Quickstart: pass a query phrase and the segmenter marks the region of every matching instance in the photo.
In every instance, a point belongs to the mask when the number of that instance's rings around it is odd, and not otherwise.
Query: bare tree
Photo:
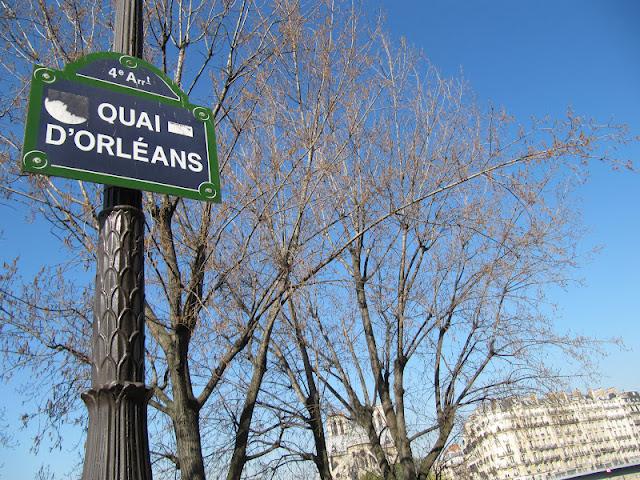
[[[342,237],[353,238],[344,251],[324,298],[313,313],[325,342],[316,350],[323,360],[316,372],[339,406],[366,431],[382,477],[403,479],[426,478],[450,436],[457,416],[465,408],[485,399],[542,389],[561,380],[562,372],[551,371],[545,357],[553,347],[583,365],[594,342],[582,337],[556,333],[544,307],[544,289],[549,285],[563,285],[575,264],[575,223],[566,193],[579,174],[580,164],[594,158],[594,143],[619,131],[591,125],[572,115],[555,124],[535,123],[527,130],[515,126],[506,115],[490,111],[484,115],[466,97],[465,84],[441,79],[433,69],[424,74],[409,48],[393,51],[382,37],[377,79],[382,87],[380,115],[368,120],[372,126],[347,128],[353,147],[342,159],[341,169],[332,178],[329,210],[340,212]],[[382,406],[395,453],[386,452],[372,414],[377,404]],[[333,231],[328,243],[339,237]]]
[[[201,98],[212,107],[216,121],[221,170],[227,188],[225,202],[218,208],[149,193],[144,199],[147,213],[147,325],[154,341],[149,347],[150,383],[155,393],[150,405],[170,419],[174,439],[153,446],[156,454],[175,465],[185,478],[205,478],[205,457],[200,430],[200,412],[222,386],[226,372],[244,349],[258,341],[259,348],[251,362],[252,374],[235,431],[229,478],[239,478],[245,463],[259,454],[247,454],[248,432],[265,367],[271,332],[285,297],[305,283],[327,263],[310,249],[326,230],[317,222],[311,232],[302,229],[309,223],[309,205],[318,201],[317,185],[323,180],[323,168],[332,156],[319,153],[322,138],[330,132],[330,120],[361,59],[357,45],[349,45],[350,36],[338,34],[332,5],[311,4],[304,9],[294,1],[262,6],[253,1],[181,3],[157,1],[146,4],[147,58],[155,59],[194,99]],[[84,272],[93,263],[99,194],[95,187],[78,182],[21,176],[15,168],[20,150],[19,133],[11,129],[3,139],[3,192],[9,200],[44,218],[75,254],[56,271],[44,271],[22,290],[13,285],[2,299],[10,313],[3,320],[4,352],[11,370],[27,364],[36,368],[46,358],[51,372],[68,363],[68,377],[61,377],[56,387],[67,394],[49,399],[37,413],[46,417],[51,432],[73,413],[82,422],[83,410],[73,398],[86,384],[87,340],[90,282]],[[110,33],[109,9],[100,2],[87,6],[70,0],[57,9],[43,3],[8,5],[3,20],[6,37],[5,68],[21,73],[13,82],[5,104],[7,113],[23,108],[31,61],[59,67],[91,51],[107,49]],[[314,36],[306,15],[324,29],[322,46],[307,50],[304,43]],[[83,297],[69,293],[79,289],[69,279],[81,272]],[[340,19],[339,27],[349,33],[351,15]],[[43,281],[58,288],[34,288]],[[337,52],[346,45],[345,51],[335,66]],[[14,349],[19,338],[27,347]],[[69,327],[50,321],[51,315]]]
[[[257,267],[249,277],[238,274],[260,261],[250,253],[258,248],[260,225],[266,225],[265,218],[256,214],[255,194],[244,176],[254,165],[238,169],[232,158],[261,93],[254,88],[258,70],[269,76],[262,67],[275,47],[274,12],[249,1],[184,3],[159,1],[146,3],[147,56],[160,58],[166,72],[173,72],[173,79],[194,97],[202,96],[215,113],[222,173],[230,189],[225,204],[219,208],[159,195],[146,195],[148,235],[147,252],[149,274],[147,324],[155,343],[150,346],[152,406],[172,419],[175,453],[156,448],[175,464],[185,478],[205,478],[199,414],[219,386],[228,367],[248,343],[270,304],[278,297],[279,279]],[[87,361],[87,296],[74,296],[67,275],[74,265],[86,268],[92,263],[99,201],[95,186],[44,178],[23,178],[14,170],[20,149],[17,129],[10,129],[3,139],[3,191],[9,199],[46,218],[72,251],[80,250],[62,270],[46,277],[44,271],[34,283],[56,279],[55,288],[40,291],[32,286],[20,293],[14,286],[2,297],[11,312],[3,320],[3,349],[12,367],[28,364],[36,366],[49,357],[51,370],[63,368],[69,362],[68,377],[59,377],[55,395],[40,411],[54,428],[70,411],[78,412],[78,401],[70,401],[86,383],[85,370],[76,368]],[[108,49],[111,34],[109,20],[103,25],[99,20],[113,16],[103,2],[87,3],[69,1],[59,4],[3,5],[4,67],[24,75],[14,78],[3,108],[12,113],[23,106],[31,61],[58,67],[91,51]],[[236,295],[249,309],[225,308]],[[24,349],[14,348],[22,338]]]
[[[603,135],[617,136],[616,129],[595,127],[572,115],[558,124],[535,123],[525,131],[500,112],[483,113],[468,100],[463,82],[443,79],[404,44],[397,49],[351,4],[338,2],[152,1],[146,4],[146,54],[198,102],[209,105],[214,111],[225,203],[215,206],[146,193],[147,239],[146,251],[149,382],[153,389],[153,455],[168,474],[178,469],[182,478],[204,479],[206,472],[239,480],[249,461],[263,459],[274,475],[286,462],[313,461],[323,480],[331,477],[322,422],[328,406],[341,408],[366,430],[383,476],[411,479],[426,475],[444,446],[460,409],[486,398],[538,387],[541,381],[558,378],[542,362],[547,346],[556,346],[578,356],[588,340],[555,334],[538,306],[545,285],[561,283],[575,260],[563,181],[581,173],[580,163],[592,158]],[[76,396],[87,384],[89,309],[99,198],[97,187],[83,183],[22,175],[17,171],[21,121],[32,62],[59,68],[89,52],[109,49],[112,14],[108,2],[66,0],[53,3],[2,2],[0,66],[8,73],[2,80],[1,188],[5,201],[48,223],[69,251],[64,262],[22,282],[16,264],[7,264],[0,282],[1,344],[5,376],[24,368],[32,368],[31,386],[37,388],[44,379],[53,384],[52,395],[35,408],[53,433],[62,421],[84,421]],[[372,412],[381,403],[399,461],[394,467],[381,443]]]

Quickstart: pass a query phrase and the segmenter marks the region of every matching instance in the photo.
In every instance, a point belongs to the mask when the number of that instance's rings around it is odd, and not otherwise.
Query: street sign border
[[[57,70],[40,65],[35,65],[33,71],[21,161],[22,169],[28,172],[117,186],[134,189],[179,196],[193,199],[221,203],[221,198],[216,143],[212,111],[206,107],[190,104],[187,95],[169,78],[155,66],[141,59],[114,52],[99,52],[87,55],[65,66],[63,70]],[[46,153],[37,149],[37,143],[44,89],[45,84],[52,84],[58,79],[63,79],[107,90],[158,102],[191,111],[196,119],[202,121],[205,127],[207,145],[209,182],[202,183],[198,190],[145,180],[48,164]],[[87,65],[102,59],[115,59],[126,68],[133,69],[143,67],[149,70],[168,86],[177,99],[77,73]]]

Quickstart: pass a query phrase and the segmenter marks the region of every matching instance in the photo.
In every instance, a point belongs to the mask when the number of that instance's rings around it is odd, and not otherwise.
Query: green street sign
[[[67,65],[62,72],[36,65],[33,71],[22,159],[23,171],[113,185],[215,202],[221,201],[215,136],[211,109],[190,104],[185,93],[163,73],[152,65],[140,59],[111,52],[103,52],[88,55]]]

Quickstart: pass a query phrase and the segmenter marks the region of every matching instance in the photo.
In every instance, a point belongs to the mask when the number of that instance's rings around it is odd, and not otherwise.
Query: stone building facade
[[[338,413],[328,416],[325,431],[327,435],[327,447],[331,472],[334,480],[359,480],[368,472],[376,474],[380,473],[365,430],[342,414]],[[374,412],[374,424],[384,450],[390,463],[395,463],[396,453],[392,439],[387,428],[381,406],[377,406]]]
[[[550,394],[541,398],[535,396],[491,402],[480,407],[471,415],[464,427],[464,467],[466,472],[460,472],[459,478],[507,480],[559,480],[597,471],[604,471],[627,465],[640,464],[640,392],[618,392],[614,389],[590,390],[585,396],[579,392]]]

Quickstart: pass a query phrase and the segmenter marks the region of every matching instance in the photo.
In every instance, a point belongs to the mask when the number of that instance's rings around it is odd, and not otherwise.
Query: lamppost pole
[[[104,186],[103,210],[99,214],[99,224],[92,346],[92,388],[81,395],[90,413],[82,480],[151,480],[147,425],[147,406],[151,391],[144,385],[144,214],[142,210],[142,196],[140,191],[117,187]],[[134,57],[142,58],[143,38],[142,0],[117,0],[113,50]]]

